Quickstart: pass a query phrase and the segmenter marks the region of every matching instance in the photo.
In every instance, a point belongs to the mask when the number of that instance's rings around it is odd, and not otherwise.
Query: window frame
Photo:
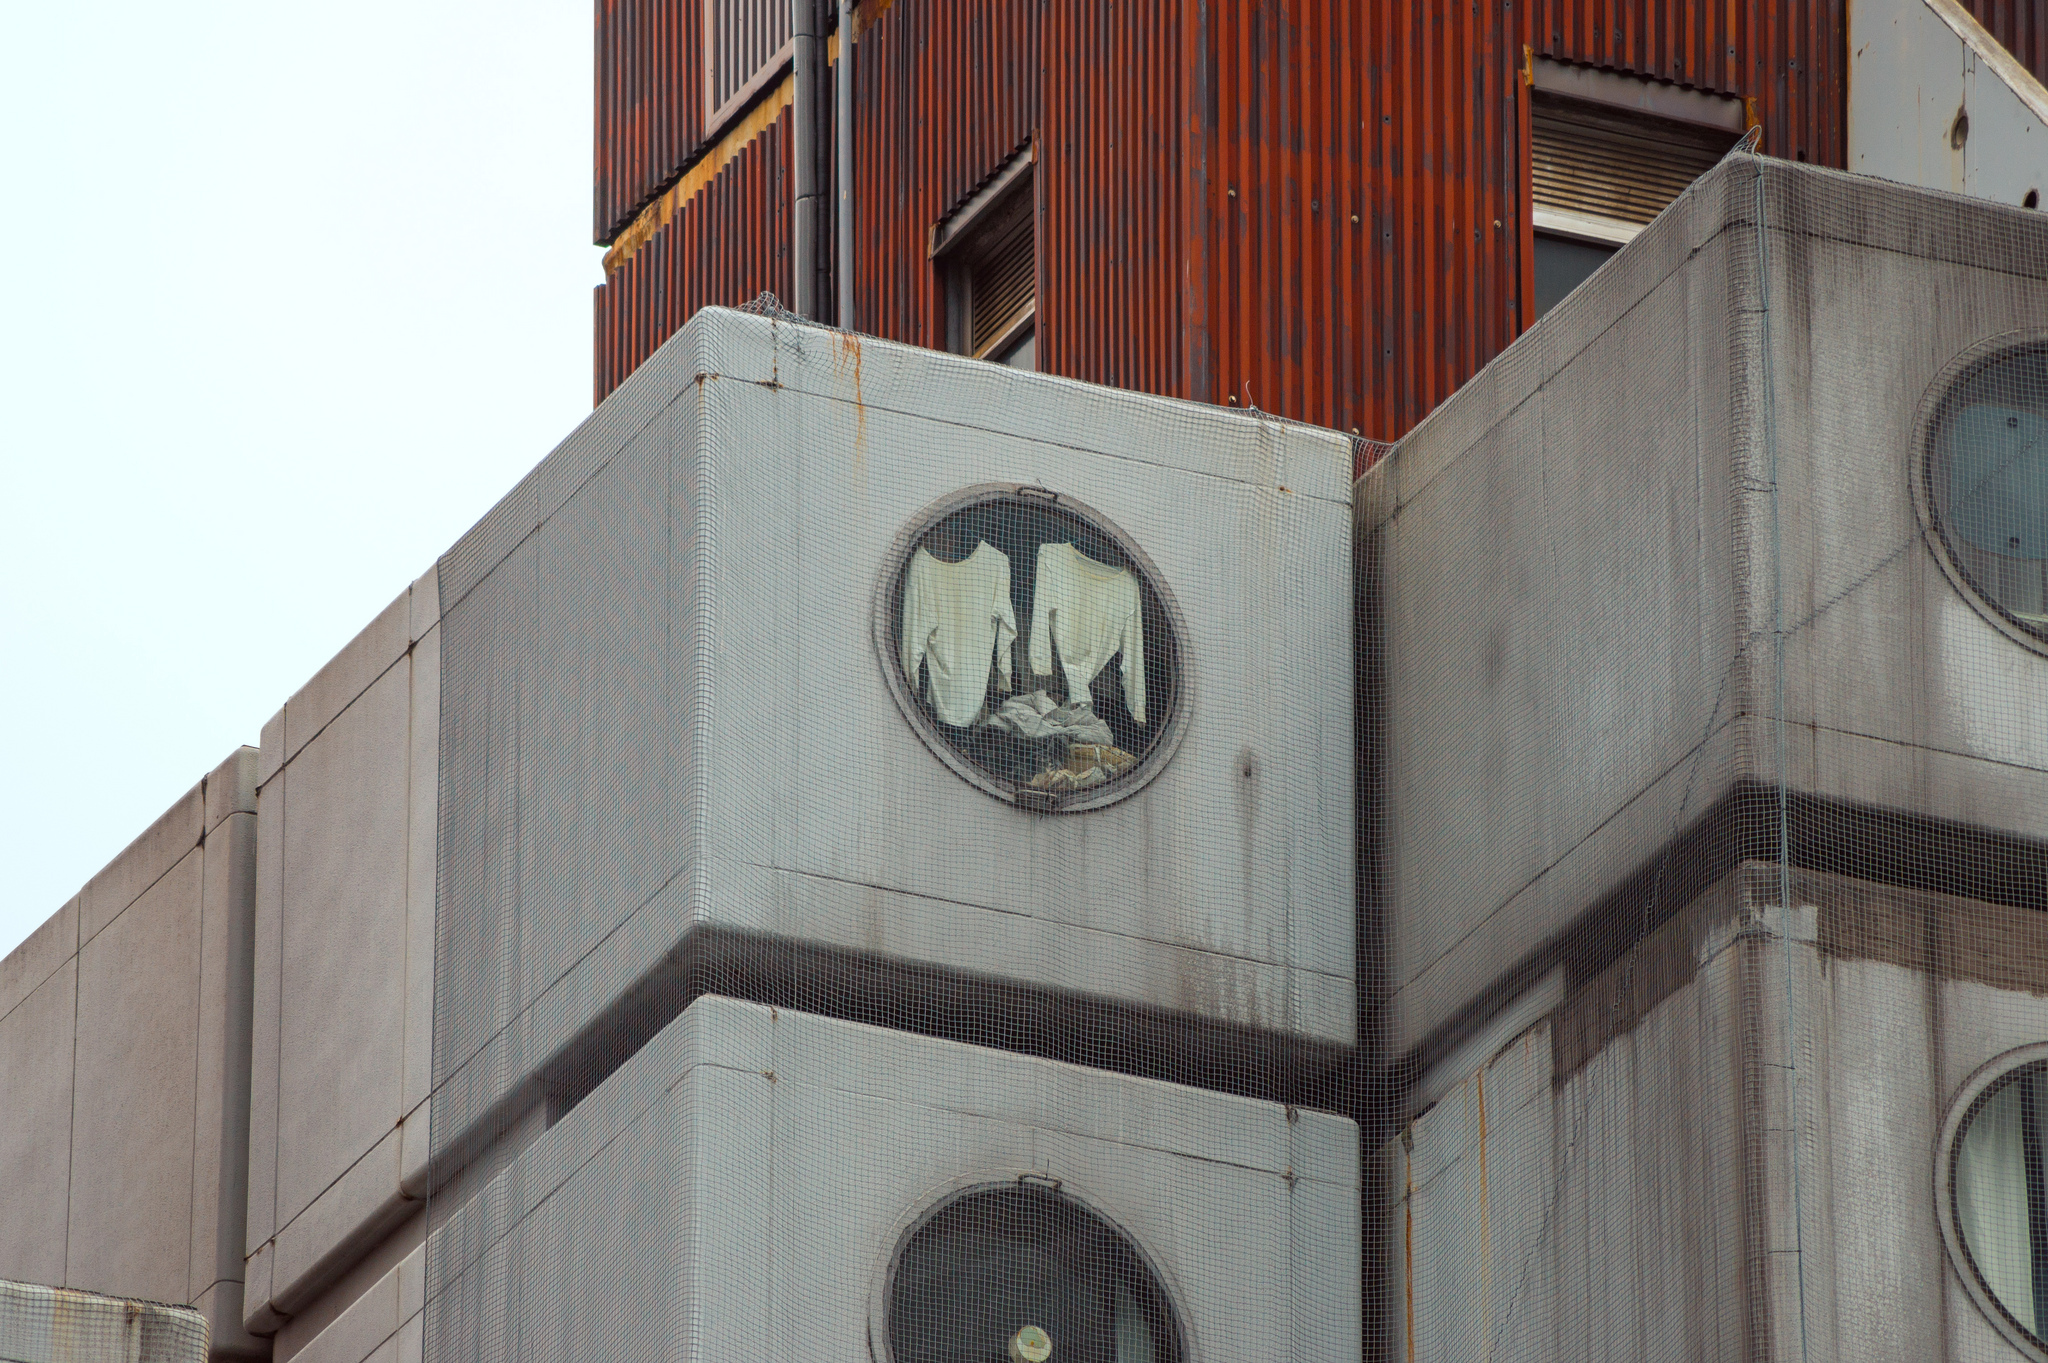
[[[775,51],[722,102],[717,99],[718,24],[721,8],[730,9],[751,3],[761,4],[764,11],[771,14],[779,10],[787,23],[789,18],[789,0],[706,0],[702,0],[703,70],[703,107],[704,125],[701,141],[708,144],[753,103],[763,90],[780,80],[793,61],[795,36],[793,31]]]
[[[924,1228],[956,1203],[981,1195],[1015,1189],[1029,1189],[1068,1204],[1107,1229],[1125,1247],[1150,1278],[1171,1331],[1164,1350],[1171,1363],[1192,1363],[1201,1356],[1189,1330],[1180,1287],[1163,1268],[1162,1261],[1130,1227],[1094,1198],[1080,1195],[1062,1178],[1004,1170],[968,1174],[948,1181],[906,1209],[886,1238],[870,1280],[868,1317],[869,1353],[876,1363],[897,1363],[888,1331],[896,1274],[910,1243]],[[1059,1358],[1056,1340],[1054,1358]]]
[[[2008,1342],[2034,1363],[2048,1363],[2048,1346],[2018,1323],[1990,1289],[1971,1256],[1958,1224],[1955,1196],[1956,1157],[1971,1120],[1995,1093],[2027,1071],[2048,1068],[2048,1041],[2010,1049],[1982,1065],[1962,1084],[1951,1103],[1937,1143],[1933,1190],[1949,1268],[1959,1277],[1975,1304]]]
[[[1035,139],[1016,150],[984,184],[931,229],[928,257],[934,262],[941,305],[944,348],[950,352],[999,362],[1028,332],[1037,332],[1041,277]],[[1031,241],[1032,303],[1005,321],[1000,329],[977,346],[972,343],[971,280],[974,268],[1017,230],[1028,231]]]
[[[926,506],[900,530],[885,557],[874,594],[872,636],[885,683],[900,712],[927,747],[961,779],[1001,801],[1034,813],[1079,813],[1110,806],[1140,792],[1168,765],[1183,739],[1193,705],[1192,670],[1186,656],[1190,636],[1178,602],[1156,564],[1119,525],[1078,499],[1035,485],[990,482],[965,487]],[[914,694],[913,680],[904,676],[896,643],[903,584],[913,555],[930,530],[953,514],[982,504],[1007,501],[1072,515],[1115,544],[1157,602],[1171,640],[1145,641],[1148,655],[1161,643],[1167,650],[1166,672],[1172,688],[1159,702],[1168,707],[1149,746],[1129,772],[1103,784],[1073,791],[1045,791],[993,774],[958,749],[925,712]]]
[[[2048,327],[2015,330],[1989,337],[1965,349],[1940,370],[1924,394],[1913,427],[1913,441],[1907,462],[1914,504],[1926,545],[1954,589],[1988,622],[2008,638],[2035,653],[2048,657],[2048,637],[2023,623],[1982,589],[1952,547],[1935,490],[1936,441],[1964,386],[1978,374],[2007,359],[2029,351],[2048,357]]]

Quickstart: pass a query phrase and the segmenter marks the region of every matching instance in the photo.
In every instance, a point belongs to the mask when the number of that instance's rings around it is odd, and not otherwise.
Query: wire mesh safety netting
[[[1000,1360],[2048,1357],[2048,855],[2048,228],[2026,213],[1734,153],[1351,488],[1351,442],[1329,432],[1004,370],[756,315],[702,313],[440,564],[443,643],[426,1358]]]
[[[1098,388],[819,329],[760,308],[701,314],[592,419],[599,434],[560,453],[443,561],[439,867],[432,1142],[437,1169],[425,1333],[428,1358],[1044,1359],[1148,1362],[1355,1355],[1363,1311],[1350,527],[1350,440],[1334,433]]]
[[[201,1363],[208,1358],[208,1330],[204,1316],[184,1307],[107,1296],[95,1293],[0,1280],[0,1359],[12,1363]]]
[[[2048,229],[2025,212],[1735,153],[1413,435],[1361,485],[1377,834],[1367,906],[1377,914],[1388,1132],[1373,1176],[1382,1353],[1395,1358],[2040,1358],[2048,1315],[2048,1213],[2033,1077],[2048,1030],[2048,661],[2041,646],[2048,493]]]

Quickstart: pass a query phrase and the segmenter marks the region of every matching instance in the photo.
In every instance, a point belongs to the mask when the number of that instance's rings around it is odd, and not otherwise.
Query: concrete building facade
[[[180,1305],[207,1322],[212,1357],[350,1363],[501,1358],[1235,1359],[1674,1356],[2047,1358],[2048,1048],[2048,710],[2048,221],[2024,205],[2040,85],[1947,0],[1858,4],[1845,152],[1922,188],[1736,152],[1675,198],[1620,202],[1585,277],[1389,452],[1342,432],[829,330],[779,308],[702,309],[618,369],[598,410],[262,727],[0,966],[2,1278]],[[1649,56],[1596,71],[1562,17],[1514,97],[1600,132],[1632,108],[1711,163],[1744,128],[1744,77],[1679,91]],[[1919,62],[1914,109],[1957,103],[1972,121],[1936,170],[1894,75]],[[862,18],[878,49],[931,17],[902,0]],[[1837,126],[1782,107],[1768,137]]]
[[[2037,939],[2048,864],[2048,723],[2032,483],[2043,382],[1987,390],[1987,375],[2033,374],[2048,317],[2048,230],[2036,213],[1736,157],[1710,175],[1359,483],[1359,532],[1378,673],[1380,899],[1390,1111],[1401,1125],[1382,1170],[1387,1349],[1419,1358],[1490,1356],[2037,1357],[2039,1317],[1989,1244],[1979,1138],[1999,1084],[2027,1083],[2048,1014]]]
[[[254,942],[257,751],[244,747],[221,763],[0,964],[0,1083],[8,1118],[0,1124],[0,1185],[8,1189],[0,1248],[0,1279],[193,1307],[205,1317],[217,1358],[263,1356],[269,1347],[242,1330],[244,1272],[241,1227],[246,1191],[251,1028],[250,965]]]

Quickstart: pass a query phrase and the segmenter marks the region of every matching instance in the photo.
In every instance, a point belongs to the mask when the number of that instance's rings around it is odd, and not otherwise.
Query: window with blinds
[[[1530,145],[1536,311],[1539,316],[1564,297],[1727,152],[1739,135],[1727,128],[1694,124],[1538,90],[1532,92]]]
[[[704,0],[706,135],[713,134],[728,120],[745,108],[763,87],[779,76],[793,54],[790,0]]]
[[[1700,175],[1715,165],[1738,137],[1726,129],[1688,124],[1537,91],[1532,96],[1531,123],[1532,189],[1535,208],[1634,227],[1647,223]]]
[[[969,353],[980,357],[1035,310],[1035,249],[1031,224],[1027,214],[972,267],[968,279]]]
[[[935,246],[946,295],[948,349],[1022,368],[1035,368],[1036,242],[1034,205],[1029,156],[1021,156],[935,234]]]

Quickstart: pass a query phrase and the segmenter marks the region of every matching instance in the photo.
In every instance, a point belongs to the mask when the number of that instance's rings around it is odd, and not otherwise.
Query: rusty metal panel
[[[594,240],[608,244],[642,207],[684,168],[704,139],[702,0],[596,0],[594,147]]]
[[[1040,367],[1120,387],[1247,407],[1388,440],[1399,437],[1506,346],[1528,322],[1528,61],[1532,52],[1673,81],[1746,99],[1775,154],[1839,165],[1845,156],[1842,0],[1533,0],[1443,5],[1413,0],[1137,0],[1107,7],[1068,0],[868,0],[856,61],[856,308],[861,331],[916,344],[943,345],[943,302],[928,246],[933,228],[1035,136]],[[668,32],[693,45],[702,5],[683,0],[600,0],[600,107],[617,113],[600,131],[599,216],[610,232],[673,173],[657,150],[685,147],[695,133],[645,134],[698,116],[702,92],[678,86],[658,116],[631,99],[644,70],[684,83],[701,80],[701,62],[651,59]],[[635,254],[600,293],[600,392],[688,315],[677,300],[737,301],[736,274],[696,276],[786,218],[780,197],[737,198],[724,171],[661,236],[662,305],[628,302],[658,271]],[[659,13],[673,24],[635,29],[652,48],[603,37]],[[717,222],[721,245],[691,254],[675,244]]]
[[[791,286],[788,230],[791,136],[788,109],[740,151],[595,291],[595,401],[601,401],[699,308],[709,305],[737,305],[766,290],[788,298]]]
[[[1538,55],[1639,75],[1742,98],[1764,129],[1762,150],[1769,155],[1841,168],[1846,164],[1846,0],[1533,0],[1530,43]],[[1988,8],[2011,0],[1971,0]]]
[[[1963,0],[1965,6],[1996,40],[2019,60],[2038,79],[2048,83],[2048,8],[2038,0]]]
[[[1372,9],[1367,76],[1371,168],[1365,314],[1377,331],[1360,426],[1364,435],[1391,440],[1403,434],[1518,335],[1528,306],[1522,278],[1526,236],[1517,229],[1526,214],[1526,107],[1519,75],[1519,30],[1512,0],[1444,7],[1415,0],[1377,0]]]
[[[1056,5],[1046,12],[1043,129],[1039,144],[1038,204],[1040,231],[1039,365],[1046,370],[1126,388],[1179,396],[1192,393],[1184,341],[1191,335],[1184,305],[1182,267],[1186,253],[1187,149],[1195,135],[1183,6],[1168,0],[1133,0],[1119,6]]]
[[[1519,307],[1519,140],[1515,128],[1518,33],[1505,0],[1477,8],[1316,0],[1187,6],[1141,2],[1112,8],[1065,5],[1047,11],[1042,183],[1044,235],[1040,351],[1044,368],[1099,382],[1239,406],[1363,433],[1398,435],[1513,338]]]
[[[1028,143],[1039,118],[1039,4],[1034,0],[895,0],[870,21],[856,42],[855,81],[856,216],[855,307],[860,331],[930,347],[944,344],[944,330],[936,272],[926,252],[932,228]]]

